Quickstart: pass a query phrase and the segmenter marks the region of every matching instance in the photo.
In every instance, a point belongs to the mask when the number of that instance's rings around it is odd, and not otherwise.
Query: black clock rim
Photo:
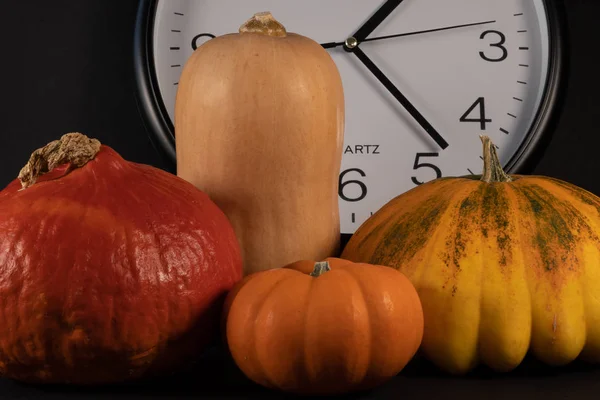
[[[138,109],[142,117],[143,122],[153,145],[167,164],[167,168],[172,171],[176,171],[176,155],[174,127],[160,93],[153,60],[153,40],[154,18],[158,0],[139,0],[139,4],[135,24],[133,49],[134,71],[136,86],[136,98]]]
[[[543,154],[557,126],[564,103],[564,94],[567,84],[566,58],[568,57],[565,0],[544,0],[549,29],[549,68],[541,104],[528,133],[517,151],[505,165],[505,170],[510,173],[526,174],[531,172]],[[176,145],[173,122],[169,119],[168,112],[161,98],[153,61],[153,40],[154,18],[158,0],[139,0],[134,33],[134,70],[137,89],[136,94],[138,108],[153,144],[172,170],[176,170]]]
[[[563,109],[567,84],[568,36],[566,18],[565,0],[544,0],[549,32],[549,67],[542,100],[536,115],[527,135],[517,151],[505,165],[505,170],[512,174],[528,174],[532,172],[548,145],[556,129]]]

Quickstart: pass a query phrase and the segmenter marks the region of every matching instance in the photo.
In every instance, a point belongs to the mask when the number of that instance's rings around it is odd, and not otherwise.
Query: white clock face
[[[328,49],[342,76],[346,105],[346,124],[344,150],[340,179],[340,212],[342,233],[353,233],[364,220],[395,196],[435,177],[480,174],[482,167],[480,134],[488,135],[497,146],[501,162],[505,165],[520,148],[529,134],[543,99],[550,66],[549,29],[545,2],[541,0],[405,0],[367,37],[372,40],[385,35],[412,34],[361,42],[359,47],[436,131],[442,139],[434,140],[356,55],[339,46]],[[183,66],[195,48],[213,36],[236,32],[240,25],[256,12],[269,11],[289,30],[309,37],[320,43],[344,42],[383,4],[383,0],[366,0],[351,2],[344,0],[250,0],[158,0],[153,28],[153,52],[157,83],[163,101],[172,121],[178,80]]]

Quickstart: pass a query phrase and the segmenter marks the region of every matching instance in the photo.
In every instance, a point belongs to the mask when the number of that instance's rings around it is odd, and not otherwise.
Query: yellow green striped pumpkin
[[[519,365],[528,351],[549,365],[563,365],[579,357],[596,362],[600,359],[600,198],[581,188],[560,180],[542,176],[508,175],[502,170],[494,147],[489,138],[483,136],[484,152],[484,168],[481,176],[441,178],[421,185],[393,199],[359,227],[343,251],[342,258],[357,262],[386,265],[402,271],[418,290],[424,311],[425,326],[421,352],[441,369],[457,374],[465,373],[480,363],[499,371],[509,371]]]

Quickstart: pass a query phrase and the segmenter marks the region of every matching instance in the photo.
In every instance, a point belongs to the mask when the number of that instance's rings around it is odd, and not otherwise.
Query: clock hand
[[[425,118],[400,91],[384,74],[372,61],[359,47],[355,47],[349,50],[354,53],[357,57],[375,76],[385,87],[400,103],[419,124],[439,146],[440,148],[444,149],[448,147],[448,144],[435,129]]]
[[[431,29],[415,31],[408,32],[397,34],[364,39],[358,43],[364,42],[375,41],[379,40],[392,38],[409,36],[427,33],[449,30],[454,29],[481,25],[495,23],[496,19],[487,21],[457,25]],[[329,42],[320,44],[326,49],[337,47],[346,44],[346,41],[342,42]],[[357,38],[353,36],[354,40]]]
[[[387,0],[360,28],[354,33],[353,37],[359,42],[364,41],[370,33],[380,25],[394,10],[403,0]]]

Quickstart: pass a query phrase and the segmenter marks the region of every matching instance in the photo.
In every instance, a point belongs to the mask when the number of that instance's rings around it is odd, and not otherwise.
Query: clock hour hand
[[[409,113],[419,124],[425,131],[438,145],[442,149],[446,149],[449,145],[437,131],[413,105],[371,60],[358,46],[351,49],[351,50],[357,57],[384,86]]]

